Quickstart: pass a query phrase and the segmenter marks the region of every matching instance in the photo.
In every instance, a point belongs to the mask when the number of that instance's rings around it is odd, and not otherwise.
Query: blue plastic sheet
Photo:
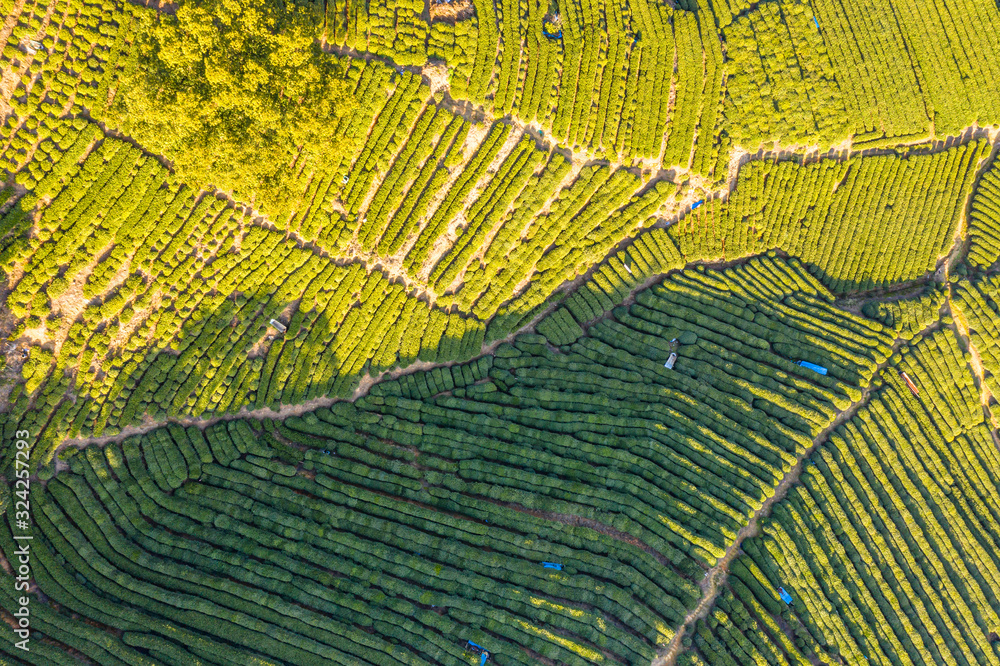
[[[800,366],[812,370],[817,373],[823,375],[827,375],[828,371],[825,367],[820,366],[806,361],[801,361],[797,364]]]

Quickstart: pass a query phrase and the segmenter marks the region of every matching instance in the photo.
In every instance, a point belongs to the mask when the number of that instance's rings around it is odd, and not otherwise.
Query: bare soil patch
[[[443,0],[431,0],[430,5],[430,16],[432,21],[444,21],[457,22],[471,17],[474,12],[474,7],[471,0],[455,0],[451,1]]]

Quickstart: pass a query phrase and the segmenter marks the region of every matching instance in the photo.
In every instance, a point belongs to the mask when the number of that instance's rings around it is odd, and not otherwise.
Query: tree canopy
[[[171,159],[180,178],[213,185],[243,199],[265,200],[282,185],[282,174],[293,163],[314,166],[321,161],[325,146],[335,139],[336,119],[352,107],[353,100],[336,57],[322,52],[317,44],[315,20],[309,9],[296,4],[258,0],[193,0],[183,3],[175,15],[146,16],[136,44],[138,66],[127,73],[107,113],[109,121],[151,150]]]

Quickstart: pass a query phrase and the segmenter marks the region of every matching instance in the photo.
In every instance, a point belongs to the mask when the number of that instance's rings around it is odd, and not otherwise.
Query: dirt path
[[[985,380],[985,371],[979,351],[972,340],[967,319],[961,309],[956,307],[949,294],[946,304],[955,324],[956,334],[960,347],[968,350],[970,355],[969,368],[973,375],[975,385],[980,393],[980,400],[984,415],[991,426],[991,436],[996,447],[1000,452],[1000,436],[998,430],[1000,423],[989,407],[990,403],[993,398],[991,391]]]
[[[979,352],[972,341],[969,326],[966,318],[961,309],[956,307],[949,294],[947,304],[955,324],[960,344],[969,350],[970,356],[970,368],[976,381],[976,385],[982,393],[981,403],[985,408],[989,403],[991,393],[985,383],[985,372]]]
[[[975,385],[980,392],[981,402],[985,417],[991,425],[991,434],[995,445],[1000,451],[1000,437],[997,430],[1000,423],[989,408],[989,404],[993,397],[989,387],[985,380],[985,370],[982,363],[982,358],[971,337],[968,321],[965,315],[952,299],[952,293],[949,287],[945,305],[955,324],[956,334],[960,347],[967,349],[970,355],[969,367],[973,375]],[[989,154],[979,166],[967,199],[963,207],[954,245],[941,269],[940,281],[950,281],[950,270],[965,258],[971,246],[971,239],[968,234],[968,221],[971,211],[972,201],[981,179],[991,164],[997,159],[1000,148],[1000,129],[990,131],[988,139],[994,144]]]

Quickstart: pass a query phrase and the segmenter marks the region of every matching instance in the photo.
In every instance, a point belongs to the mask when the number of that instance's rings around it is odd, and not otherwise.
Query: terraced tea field
[[[1000,358],[1000,98],[1000,7],[985,0],[950,0],[936,5],[884,0],[862,7],[828,2],[562,1],[292,2],[0,0],[0,508],[0,664],[178,665],[425,664],[716,666],[1000,663],[1000,439],[996,412]]]

